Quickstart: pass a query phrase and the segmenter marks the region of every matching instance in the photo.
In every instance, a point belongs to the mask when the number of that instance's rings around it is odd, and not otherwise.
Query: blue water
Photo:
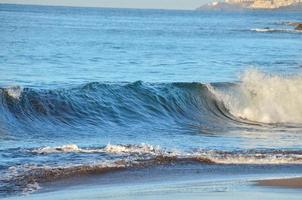
[[[50,174],[55,179],[60,176],[108,167],[108,161],[114,167],[134,166],[154,159],[154,164],[158,163],[158,155],[167,158],[182,158],[207,162],[233,164],[237,162],[245,164],[252,158],[254,164],[301,164],[302,117],[299,111],[301,86],[300,75],[302,67],[302,33],[287,25],[287,22],[302,21],[301,12],[262,11],[240,12],[215,12],[115,9],[0,5],[0,83],[1,87],[0,126],[0,190],[1,196],[25,190],[29,184],[45,182]],[[57,172],[57,167],[66,167],[66,171]],[[241,109],[246,106],[252,110]],[[271,100],[271,107],[266,107]]]

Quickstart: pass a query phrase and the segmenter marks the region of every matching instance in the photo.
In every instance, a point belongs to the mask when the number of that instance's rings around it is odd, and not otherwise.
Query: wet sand
[[[83,185],[75,187],[68,187],[63,189],[50,192],[45,192],[28,195],[17,196],[8,198],[6,200],[66,200],[70,199],[79,200],[85,199],[94,200],[104,199],[113,200],[137,200],[141,199],[152,200],[156,199],[161,200],[172,199],[179,200],[183,199],[192,200],[206,199],[215,200],[225,199],[226,200],[240,200],[243,198],[246,200],[262,199],[269,200],[289,200],[287,199],[296,200],[301,200],[301,192],[293,190],[283,189],[285,190],[280,189],[276,190],[271,188],[260,187],[256,187],[247,181],[241,180],[228,181],[222,180],[215,180],[207,182],[193,180],[185,181],[168,181],[135,184],[135,183],[126,184],[100,185],[96,184],[88,185]]]
[[[84,199],[95,200],[104,199],[108,200],[159,199],[165,200],[168,199],[185,199],[192,200],[205,199],[218,200],[223,199],[230,200],[239,199],[252,200],[256,199],[277,200],[301,200],[302,190],[298,189],[278,188],[277,190],[271,187],[255,186],[255,180],[267,179],[272,179],[279,176],[287,177],[292,177],[297,174],[301,174],[301,166],[274,166],[264,167],[260,165],[249,166],[243,165],[221,165],[205,164],[201,165],[197,163],[183,164],[165,165],[143,168],[136,168],[125,170],[120,170],[102,174],[97,174],[75,177],[40,184],[41,189],[33,193],[28,193],[17,195],[13,195],[4,199],[13,200],[66,200],[71,199],[80,200]]]
[[[262,180],[258,181],[257,185],[266,186],[279,187],[294,188],[298,188],[302,189],[302,177],[298,177],[300,178],[292,178],[278,179]]]

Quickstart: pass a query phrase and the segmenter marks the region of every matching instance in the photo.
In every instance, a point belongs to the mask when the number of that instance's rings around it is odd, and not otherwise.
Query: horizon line
[[[77,5],[79,6],[73,5],[67,5],[49,4],[36,4],[28,3],[30,4],[24,3],[12,3],[0,2],[0,6],[1,4],[8,5],[26,6],[35,6],[52,7],[63,7],[80,8],[93,8],[110,9],[127,9],[144,10],[158,10],[183,11],[196,11],[197,8],[189,9],[185,9],[167,8],[151,8],[137,7],[139,8],[133,7],[115,7],[97,6],[93,6]]]

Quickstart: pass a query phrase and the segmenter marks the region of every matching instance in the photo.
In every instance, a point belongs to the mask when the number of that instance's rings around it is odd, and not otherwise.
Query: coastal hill
[[[256,9],[279,10],[281,9],[284,10],[297,10],[302,11],[302,0],[226,0],[223,2],[213,2],[202,6],[196,9],[199,10],[237,10]]]

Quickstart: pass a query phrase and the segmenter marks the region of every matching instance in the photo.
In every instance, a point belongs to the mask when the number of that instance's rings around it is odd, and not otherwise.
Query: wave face
[[[2,99],[2,109],[7,116],[15,117],[18,120],[34,119],[39,120],[45,120],[70,123],[78,119],[91,120],[99,119],[101,121],[121,123],[128,118],[145,118],[153,116],[165,116],[177,117],[177,115],[185,115],[187,110],[191,107],[196,107],[204,101],[212,100],[206,97],[203,99],[202,95],[208,96],[206,86],[198,83],[183,83],[161,84],[157,85],[147,84],[141,82],[114,84],[99,83],[95,82],[78,87],[68,89],[54,90],[39,90],[28,88],[23,89],[17,86],[5,88],[1,89]]]
[[[99,126],[116,125],[123,126],[135,122],[139,123],[156,121],[160,123],[173,122],[184,122],[188,121],[209,123],[214,120],[237,123],[289,123],[302,124],[302,83],[301,76],[285,77],[265,74],[256,70],[249,70],[244,73],[239,83],[218,83],[214,84],[184,83],[150,84],[141,82],[114,84],[96,83],[90,83],[74,88],[50,90],[23,88],[16,86],[1,89],[1,98],[2,124],[21,123],[41,123],[73,125],[86,124]]]
[[[208,86],[200,83],[182,83],[150,84],[142,82],[111,84],[93,82],[77,87],[66,89],[62,89],[48,90],[16,87],[4,88],[1,89],[1,103],[0,108],[2,113],[1,117],[3,126],[12,129],[16,132],[15,128],[27,130],[30,126],[31,134],[40,134],[45,131],[44,127],[47,126],[51,131],[53,127],[62,127],[66,128],[75,127],[79,128],[84,127],[106,128],[131,126],[134,124],[146,124],[156,122],[158,127],[165,127],[171,124],[197,123],[210,121],[218,119],[228,120],[229,114],[222,103],[208,90]],[[26,131],[19,130],[24,138]],[[57,134],[54,131],[49,134]]]
[[[287,147],[300,139],[297,133],[302,127],[302,105],[301,86],[302,80],[301,76],[289,76],[285,77],[266,74],[256,70],[249,70],[243,74],[240,81],[235,83],[215,83],[211,84],[193,83],[145,83],[140,81],[132,83],[101,83],[95,82],[69,88],[55,89],[37,89],[14,86],[0,89],[1,96],[0,103],[0,123],[1,137],[13,140],[19,140],[26,145],[47,145],[51,142],[56,143],[60,139],[59,145],[70,142],[80,144],[104,145],[109,142],[134,144],[141,142],[156,144],[167,147],[201,147],[207,147],[207,144],[202,142],[205,138],[208,142],[223,148],[242,148],[243,144],[232,140],[228,143],[221,143],[208,135],[223,136],[227,134],[238,135],[245,137],[249,135],[257,135],[265,139],[259,141],[251,137],[254,141],[249,142],[255,148],[266,146],[271,147]],[[273,145],[270,140],[270,133],[281,139]],[[194,139],[195,134],[206,137],[198,140]],[[183,144],[182,137],[186,137],[187,143]],[[172,136],[177,139],[171,141]],[[288,137],[282,135],[286,132]],[[82,144],[80,138],[84,138]]]

